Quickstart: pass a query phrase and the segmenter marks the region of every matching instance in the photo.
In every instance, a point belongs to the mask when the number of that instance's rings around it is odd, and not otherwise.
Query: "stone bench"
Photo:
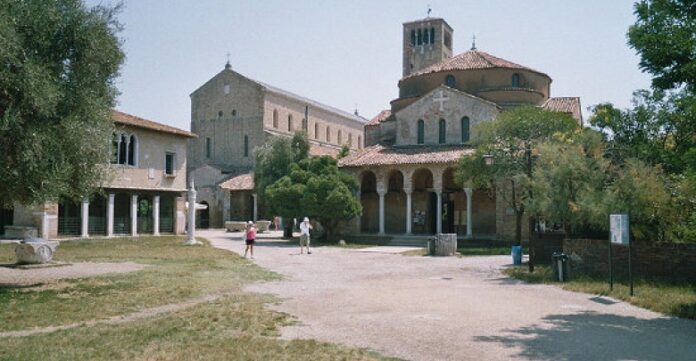
[[[5,238],[16,239],[21,239],[34,238],[38,235],[36,227],[28,226],[17,226],[11,225],[13,226],[7,225],[9,226],[5,226]]]

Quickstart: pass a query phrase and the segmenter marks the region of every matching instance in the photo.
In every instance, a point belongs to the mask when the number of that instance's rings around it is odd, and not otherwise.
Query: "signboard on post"
[[[629,245],[629,221],[628,214],[610,214],[610,237],[611,243],[625,245]]]

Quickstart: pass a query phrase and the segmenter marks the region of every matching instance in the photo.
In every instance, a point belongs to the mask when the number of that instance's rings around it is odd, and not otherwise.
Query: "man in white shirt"
[[[311,254],[310,247],[310,232],[311,226],[308,217],[305,217],[303,221],[300,225],[300,251],[302,255],[305,246],[307,249],[307,254]]]

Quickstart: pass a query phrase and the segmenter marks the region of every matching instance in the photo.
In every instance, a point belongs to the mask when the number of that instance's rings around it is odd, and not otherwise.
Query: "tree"
[[[335,159],[329,156],[322,156],[302,160],[291,165],[290,174],[283,177],[275,183],[267,188],[265,193],[271,204],[274,211],[283,216],[291,216],[302,215],[318,220],[326,230],[327,239],[333,239],[337,227],[341,221],[348,220],[362,213],[361,205],[353,194],[358,188],[357,180],[339,170]]]
[[[635,24],[630,27],[628,33],[629,45],[635,49],[641,57],[640,68],[653,75],[653,87],[657,89],[674,89],[685,85],[696,91],[696,2],[692,0],[641,0],[634,5],[634,12],[637,18]]]
[[[112,128],[111,112],[117,92],[114,82],[124,58],[117,35],[121,28],[116,18],[117,9],[100,6],[88,8],[79,0],[46,1],[34,0],[20,1],[0,0],[0,102],[0,202],[7,206],[15,202],[26,204],[58,199],[63,196],[77,199],[92,193],[106,178],[105,165],[109,163]]]
[[[551,140],[556,136],[573,132],[579,128],[578,122],[567,114],[548,111],[532,106],[523,106],[502,112],[494,121],[480,123],[476,126],[474,143],[476,150],[473,156],[462,156],[456,176],[457,181],[464,184],[468,183],[478,188],[496,189],[498,197],[502,197],[504,203],[512,209],[516,215],[515,244],[521,244],[522,234],[522,222],[528,204],[533,197],[531,182],[534,166],[533,157],[540,143]],[[530,270],[533,270],[534,258],[531,233],[534,227],[534,217],[530,217]],[[493,157],[493,165],[485,166],[485,157]]]

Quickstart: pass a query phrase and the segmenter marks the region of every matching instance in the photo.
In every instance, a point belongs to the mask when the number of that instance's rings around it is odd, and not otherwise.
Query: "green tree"
[[[106,177],[105,166],[110,160],[110,142],[112,130],[111,112],[117,92],[114,82],[124,58],[117,35],[121,28],[116,18],[117,9],[100,6],[88,8],[79,0],[44,1],[40,0],[13,1],[0,0],[0,102],[0,201],[7,205],[17,202],[26,204],[56,199],[65,196],[76,199],[93,192]]]
[[[567,114],[548,111],[532,106],[524,106],[505,111],[493,121],[480,123],[475,128],[474,144],[476,148],[474,156],[465,156],[461,159],[456,176],[457,181],[463,184],[470,184],[478,188],[496,189],[496,193],[508,207],[512,208],[516,216],[515,244],[521,244],[523,218],[527,210],[527,206],[533,198],[531,179],[535,165],[533,158],[539,144],[553,139],[561,134],[567,134],[580,128],[578,122]],[[532,214],[530,218],[530,270],[534,267],[533,239],[532,235],[534,218]],[[484,158],[493,158],[493,164],[486,166]]]
[[[642,0],[635,3],[634,10],[637,20],[628,30],[628,44],[637,51],[641,58],[640,65],[641,69],[653,75],[653,87],[659,89],[673,89],[686,85],[695,91],[696,86],[696,2],[692,0]]]
[[[291,165],[289,175],[283,177],[267,188],[265,194],[272,206],[273,210],[282,216],[289,217],[300,215],[305,216],[318,220],[326,230],[326,238],[334,239],[335,231],[340,222],[348,220],[362,213],[361,205],[354,196],[354,192],[358,190],[358,183],[356,179],[340,171],[334,158],[327,156],[322,156],[302,160]]]

